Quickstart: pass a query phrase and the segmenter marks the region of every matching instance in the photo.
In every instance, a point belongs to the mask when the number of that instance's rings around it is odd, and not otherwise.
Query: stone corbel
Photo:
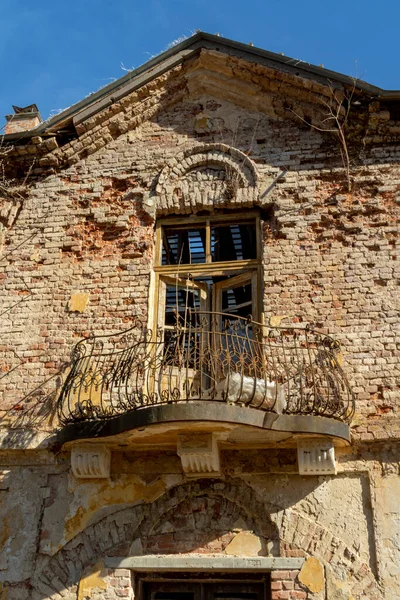
[[[102,445],[87,444],[73,447],[71,453],[71,467],[73,475],[78,479],[109,478],[110,474],[110,470],[111,452],[106,446]]]
[[[310,440],[298,442],[298,457],[299,473],[303,475],[329,475],[336,474],[335,452],[332,440]]]
[[[199,478],[200,477],[212,477],[220,475],[220,460],[217,440],[213,434],[183,434],[178,436],[178,441],[177,452],[181,459],[183,470],[187,477]]]

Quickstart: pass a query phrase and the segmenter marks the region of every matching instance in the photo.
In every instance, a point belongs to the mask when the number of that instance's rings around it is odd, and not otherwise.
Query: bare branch
[[[340,146],[340,151],[342,163],[346,173],[348,191],[351,191],[350,164],[350,158],[348,149],[345,129],[348,123],[352,102],[357,82],[357,79],[353,78],[353,87],[349,91],[344,91],[342,100],[339,96],[332,83],[330,83],[330,97],[328,101],[321,98],[321,104],[326,108],[326,115],[321,122],[322,126],[318,126],[311,123],[306,120],[294,110],[292,108],[288,109],[299,119],[317,131],[334,134],[338,139]],[[332,129],[331,123],[335,124]],[[326,123],[327,127],[324,126]]]

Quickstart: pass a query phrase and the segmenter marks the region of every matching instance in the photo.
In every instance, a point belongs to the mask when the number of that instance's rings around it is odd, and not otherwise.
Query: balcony
[[[184,319],[177,314],[175,326],[152,331],[138,321],[128,330],[112,335],[93,336],[79,342],[73,349],[71,367],[60,394],[58,409],[60,421],[64,427],[61,433],[61,441],[108,436],[119,436],[151,430],[155,434],[158,426],[168,424],[173,428],[187,431],[190,424],[204,427],[229,425],[231,431],[243,429],[239,437],[242,444],[261,443],[302,435],[324,435],[339,440],[349,441],[349,424],[354,412],[354,397],[338,359],[339,344],[330,337],[308,327],[290,326],[270,328],[250,320],[227,314],[195,311],[188,308]]]

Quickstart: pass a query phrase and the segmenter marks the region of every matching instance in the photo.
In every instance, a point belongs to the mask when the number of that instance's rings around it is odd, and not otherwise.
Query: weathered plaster
[[[127,505],[142,502],[152,502],[164,493],[166,486],[165,482],[160,478],[148,484],[138,475],[119,474],[108,480],[78,480],[70,474],[67,481],[66,476],[58,477],[54,483],[56,487],[54,502],[45,510],[43,527],[46,532],[41,548],[44,553],[53,554],[89,524],[96,520],[97,515],[106,509],[116,511],[118,505]]]
[[[373,566],[374,538],[369,525],[372,519],[371,507],[368,491],[368,484],[363,475],[355,474],[349,475],[310,477],[292,475],[284,477],[272,474],[267,476],[260,475],[247,478],[248,483],[262,494],[272,504],[279,507],[283,510],[290,508],[302,513],[305,517],[335,533],[340,532],[339,537],[368,563],[372,560]]]
[[[400,554],[400,476],[397,474],[392,474],[378,480],[375,492],[376,496],[376,515],[379,539],[380,543],[379,554],[380,574],[389,598],[392,593],[394,599],[399,592],[400,586],[400,562],[399,558]]]
[[[232,540],[225,548],[225,553],[229,555],[242,556],[257,556],[262,554],[263,543],[261,539],[257,536],[251,532],[243,531],[235,536]]]
[[[31,468],[12,468],[2,482],[3,488],[7,482],[8,489],[0,491],[0,538],[1,542],[0,561],[0,581],[16,582],[29,578],[33,571],[41,518],[42,504],[47,493],[47,478],[39,469]]]
[[[78,588],[77,600],[86,600],[91,598],[94,592],[107,589],[107,584],[104,578],[106,574],[103,569],[104,565],[104,561],[100,561],[86,572],[85,572],[80,580]]]
[[[312,593],[318,593],[324,590],[325,586],[325,581],[324,570],[323,566],[318,559],[313,557],[309,557],[302,566],[298,577],[300,582],[309,589]]]

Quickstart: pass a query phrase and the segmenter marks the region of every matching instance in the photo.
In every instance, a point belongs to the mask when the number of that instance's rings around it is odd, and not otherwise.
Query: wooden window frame
[[[189,215],[181,217],[172,217],[159,219],[156,224],[155,266],[154,264],[155,284],[152,323],[160,324],[159,303],[162,281],[174,276],[180,278],[210,276],[230,276],[248,273],[251,277],[253,283],[256,287],[256,293],[254,299],[253,319],[260,322],[262,315],[262,305],[263,301],[262,286],[263,279],[262,262],[261,220],[259,211],[247,211],[239,213],[219,214],[205,216]],[[175,226],[181,226],[188,229],[199,224],[206,226],[206,262],[202,263],[173,265],[162,265],[162,235],[164,227]],[[254,222],[256,233],[256,258],[252,259],[212,262],[211,251],[211,228],[215,223],[240,225],[247,222]]]

